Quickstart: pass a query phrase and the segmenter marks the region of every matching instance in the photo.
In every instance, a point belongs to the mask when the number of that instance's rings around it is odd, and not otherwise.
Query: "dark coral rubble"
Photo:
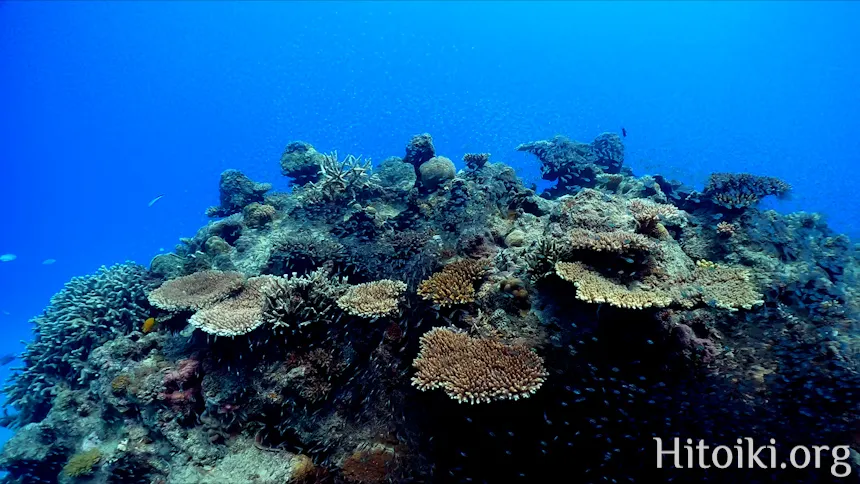
[[[781,214],[756,208],[761,197],[786,194],[788,185],[777,179],[746,174],[714,174],[703,193],[659,176],[636,176],[625,166],[622,138],[608,132],[585,144],[562,137],[523,144],[517,149],[535,154],[553,187],[541,194],[524,186],[508,165],[491,162],[488,154],[460,154],[467,168],[458,172],[451,159],[437,152],[429,133],[412,137],[402,158],[393,156],[377,166],[360,157],[319,152],[306,142],[290,142],[279,161],[293,189],[283,194],[232,169],[221,175],[220,206],[208,210],[214,220],[146,268],[128,262],[70,281],[34,321],[36,334],[8,386],[5,425],[16,431],[0,455],[6,483],[99,482],[111,483],[460,482],[610,482],[826,482],[834,457],[825,451],[818,469],[657,468],[655,439],[703,439],[711,448],[749,437],[765,446],[772,438],[781,456],[797,445],[850,446],[855,476],[860,440],[860,336],[860,249],[810,213]]]

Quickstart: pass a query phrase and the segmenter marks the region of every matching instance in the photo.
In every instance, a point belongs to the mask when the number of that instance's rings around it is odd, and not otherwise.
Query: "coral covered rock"
[[[396,157],[391,157],[383,161],[376,169],[373,175],[372,179],[382,187],[389,188],[404,192],[411,190],[416,183],[417,179],[415,168],[410,164]]]
[[[300,186],[310,182],[315,182],[319,180],[320,168],[324,155],[316,151],[311,144],[300,141],[296,141],[288,144],[283,153],[280,162],[283,175],[292,178],[292,184]]]
[[[271,184],[267,183],[258,183],[254,182],[244,174],[237,170],[230,169],[222,172],[219,185],[220,203],[219,207],[211,207],[206,213],[211,217],[224,217],[232,214],[241,212],[244,207],[249,204],[255,202],[262,203],[264,199],[264,194],[272,188]]]
[[[412,138],[406,146],[406,154],[404,158],[404,162],[411,164],[416,168],[436,156],[435,149],[432,138],[428,133],[423,133],[412,137]]]

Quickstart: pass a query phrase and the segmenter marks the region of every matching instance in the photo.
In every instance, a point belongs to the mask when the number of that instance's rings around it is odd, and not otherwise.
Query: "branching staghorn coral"
[[[461,403],[488,403],[498,400],[516,400],[529,397],[540,388],[548,375],[543,365],[543,360],[533,351],[523,346],[506,345],[494,339],[469,337],[466,333],[446,328],[436,327],[423,334],[420,340],[420,351],[412,365],[418,370],[412,381],[413,385],[423,391],[441,389],[451,398]]]
[[[345,193],[351,197],[351,204],[357,197],[357,191],[369,183],[372,161],[368,158],[362,162],[361,156],[347,155],[343,161],[338,161],[338,156],[336,151],[329,154],[324,155],[320,162],[319,181],[310,183],[313,187],[318,188],[326,199],[335,200]]]
[[[264,304],[262,315],[264,322],[279,330],[288,330],[293,333],[300,332],[303,327],[315,323],[326,323],[334,321],[337,316],[338,308],[335,301],[348,289],[344,279],[332,277],[330,267],[322,267],[305,276],[292,275],[273,279],[271,284],[266,287]]]

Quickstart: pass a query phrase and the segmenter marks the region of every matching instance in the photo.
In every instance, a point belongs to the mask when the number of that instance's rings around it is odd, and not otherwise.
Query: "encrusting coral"
[[[249,227],[258,228],[264,226],[275,218],[277,212],[275,208],[271,205],[254,202],[248,205],[243,209],[244,221]]]
[[[6,388],[4,425],[16,431],[0,452],[2,483],[130,482],[163,484],[273,482],[557,482],[559,474],[573,482],[772,482],[821,482],[821,469],[653,469],[653,437],[686,439],[694,435],[713,445],[733,445],[737,436],[776,440],[779,453],[811,442],[850,443],[860,423],[860,326],[860,247],[830,229],[818,214],[766,212],[754,206],[761,197],[786,193],[784,181],[742,174],[714,174],[704,193],[659,175],[636,176],[624,163],[623,139],[606,132],[583,144],[560,136],[519,146],[538,157],[544,178],[557,183],[541,194],[523,184],[512,168],[485,154],[467,154],[459,173],[426,133],[411,137],[404,151],[375,167],[361,157],[321,153],[305,142],[288,143],[280,161],[292,191],[276,192],[233,169],[222,173],[218,186],[220,205],[208,211],[215,218],[145,267],[127,262],[69,282],[33,322],[35,334]]]
[[[412,365],[418,370],[412,381],[414,386],[422,390],[442,389],[449,397],[462,403],[487,403],[497,400],[516,400],[529,397],[539,389],[548,375],[539,356],[527,348],[520,346],[510,346],[491,339],[474,338],[465,333],[437,326],[422,335],[420,352]]]

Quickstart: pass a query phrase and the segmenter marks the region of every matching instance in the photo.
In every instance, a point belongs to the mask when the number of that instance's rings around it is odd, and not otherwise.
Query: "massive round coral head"
[[[195,310],[207,307],[224,299],[242,288],[246,277],[239,272],[229,271],[205,270],[167,281],[148,295],[149,302],[156,307],[168,310]]]
[[[418,370],[412,381],[412,385],[422,390],[443,389],[447,395],[461,403],[487,403],[499,400],[515,400],[528,397],[540,388],[548,375],[543,364],[543,359],[528,347],[508,345],[492,339],[470,337],[468,334],[437,326],[421,336],[419,354],[412,364]]]

